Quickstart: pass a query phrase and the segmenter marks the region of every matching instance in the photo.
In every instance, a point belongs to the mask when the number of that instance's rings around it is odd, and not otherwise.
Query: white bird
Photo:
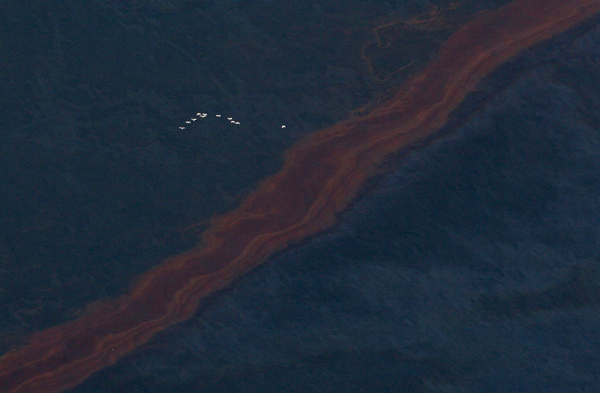
[[[216,117],[221,117],[221,115],[220,114],[216,114]]]
[[[281,128],[286,128],[286,126],[284,125],[282,125]]]
[[[185,127],[179,127],[179,129],[185,129]]]
[[[226,119],[231,121],[233,119],[234,118],[229,117],[229,118]]]
[[[186,121],[186,124],[191,124],[191,121]]]
[[[195,121],[197,120],[197,118],[193,118],[190,120]]]

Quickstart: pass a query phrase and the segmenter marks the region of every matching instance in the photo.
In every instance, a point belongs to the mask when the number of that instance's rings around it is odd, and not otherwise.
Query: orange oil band
[[[209,229],[203,234],[201,244],[192,250],[173,257],[140,277],[130,294],[102,303],[78,319],[34,334],[27,345],[0,358],[0,390],[7,393],[26,392],[58,392],[75,386],[95,372],[116,362],[119,358],[148,341],[157,333],[194,315],[201,300],[265,261],[267,257],[293,243],[323,231],[334,224],[338,213],[346,208],[386,156],[431,136],[445,124],[450,113],[459,106],[481,79],[524,49],[564,31],[600,11],[600,0],[518,0],[500,9],[482,15],[466,24],[443,44],[437,58],[420,73],[408,80],[392,98],[364,117],[344,121],[307,137],[289,150],[282,170],[261,183],[255,192],[251,193],[237,209],[213,220]]]

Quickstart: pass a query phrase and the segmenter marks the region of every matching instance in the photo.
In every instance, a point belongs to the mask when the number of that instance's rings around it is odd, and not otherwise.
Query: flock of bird
[[[189,125],[190,125],[200,119],[208,117],[208,113],[198,112],[195,116],[186,121],[184,126],[179,126],[179,129],[184,130]],[[231,117],[226,118],[231,124],[236,125],[241,125],[241,123],[240,122],[235,120]],[[215,114],[215,117],[220,118],[223,116],[220,114]],[[286,126],[282,124],[281,128],[286,128]]]

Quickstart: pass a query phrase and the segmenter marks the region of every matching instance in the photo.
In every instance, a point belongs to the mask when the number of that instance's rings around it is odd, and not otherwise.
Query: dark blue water
[[[150,345],[88,380],[73,392],[544,392],[600,392],[600,131],[600,28],[592,27],[567,34],[527,52],[489,77],[456,113],[447,138],[397,163],[397,170],[345,214],[336,230],[280,255],[227,290],[211,299],[195,318],[160,335]]]

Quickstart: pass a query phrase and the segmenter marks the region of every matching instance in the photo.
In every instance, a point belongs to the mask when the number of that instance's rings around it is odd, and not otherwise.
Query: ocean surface
[[[398,153],[332,229],[275,255],[263,265],[203,302],[194,318],[161,332],[148,343],[69,391],[78,393],[161,392],[522,392],[600,392],[600,20],[595,17],[572,30],[524,51],[481,82],[430,144]],[[284,151],[302,137],[372,108],[434,58],[441,43],[467,20],[509,1],[465,2],[434,1],[136,1],[97,0],[0,4],[0,51],[6,60],[0,64],[0,213],[0,354],[24,345],[31,334],[81,316],[96,301],[124,294],[140,274],[194,245],[211,218],[235,208],[256,183],[280,169]],[[206,111],[208,117],[186,124]]]

